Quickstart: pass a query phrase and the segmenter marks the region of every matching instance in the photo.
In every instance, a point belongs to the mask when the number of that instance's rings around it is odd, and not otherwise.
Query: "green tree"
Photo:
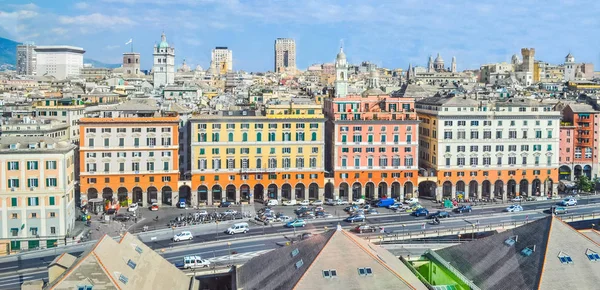
[[[593,190],[594,184],[586,175],[581,175],[578,180],[577,182],[577,186],[580,191],[586,192],[590,192]]]

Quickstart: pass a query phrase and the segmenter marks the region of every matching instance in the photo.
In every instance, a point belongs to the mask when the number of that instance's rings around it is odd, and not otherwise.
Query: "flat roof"
[[[79,47],[63,45],[58,45],[54,46],[39,46],[35,47],[35,51],[38,52],[66,52],[81,53],[85,53],[85,51],[83,48]]]

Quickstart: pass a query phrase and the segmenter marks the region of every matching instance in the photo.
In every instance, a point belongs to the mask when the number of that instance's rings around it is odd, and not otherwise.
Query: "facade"
[[[174,84],[175,72],[175,48],[170,46],[166,40],[166,36],[163,31],[161,38],[161,42],[154,46],[154,50],[153,55],[154,59],[152,73],[153,71],[153,76],[154,88],[163,87],[170,84]]]
[[[22,119],[16,118],[10,119],[2,122],[0,135],[4,137],[8,136],[13,137],[45,137],[54,138],[60,141],[69,141],[69,125],[61,122],[57,120],[41,118],[23,117]]]
[[[219,75],[224,75],[228,72],[233,71],[233,64],[232,51],[226,47],[217,47],[212,50],[211,59],[211,65],[216,71],[215,73]]]
[[[225,200],[238,202],[242,201],[251,203],[255,200],[266,200],[270,199],[287,200],[322,199],[324,174],[323,156],[324,144],[324,118],[320,105],[308,105],[290,104],[268,105],[264,111],[224,111],[217,115],[204,115],[191,118],[192,142],[192,180],[193,190],[197,195],[198,202],[210,205]]]
[[[553,106],[536,100],[511,98],[507,100],[485,101],[450,94],[445,96],[439,95],[416,102],[416,109],[421,121],[419,131],[419,163],[422,168],[418,194],[433,197],[439,200],[443,198],[455,198],[459,194],[468,199],[495,198],[506,200],[518,194],[528,196],[555,193],[558,179],[560,112],[554,111]]]
[[[294,39],[286,38],[277,38],[275,42],[275,57],[274,70],[275,72],[290,71],[296,71],[296,47]]]
[[[598,130],[599,112],[593,109],[593,107],[587,104],[569,104],[562,111],[563,117],[560,128],[561,132],[560,148],[561,152],[560,165],[560,180],[574,180],[582,175],[586,175],[590,180],[598,176],[598,149],[599,135]]]
[[[82,205],[100,197],[106,202],[117,203],[137,203],[146,206],[154,202],[169,205],[174,204],[173,200],[178,200],[179,161],[178,151],[179,147],[178,127],[180,118],[174,117],[141,117],[137,118],[80,118],[80,185]]]
[[[487,64],[480,67],[480,75],[479,82],[487,84],[499,84],[503,80],[509,78],[514,69],[513,70],[513,65],[505,62],[499,63]]]
[[[17,45],[17,49],[16,54],[17,58],[16,63],[16,71],[17,75],[36,75],[36,64],[37,60],[35,49],[35,45],[28,43],[25,44]]]
[[[80,102],[76,100],[67,98],[61,99],[45,99],[34,102],[33,107],[37,116],[44,118],[57,120],[62,123],[67,125],[69,129],[67,133],[69,140],[73,143],[78,144],[80,131],[78,121],[84,116],[85,106]]]
[[[333,173],[333,182],[329,186],[335,189],[326,191],[326,196],[332,190],[330,198],[340,198],[346,200],[362,198],[377,198],[385,196],[402,199],[412,196],[416,187],[418,174],[417,147],[419,121],[415,112],[413,98],[392,98],[377,88],[377,73],[373,70],[369,89],[360,95],[337,96],[325,101],[324,110],[328,118],[327,124],[326,171]]]
[[[575,60],[574,56],[570,53],[565,57],[564,70],[564,81],[572,81],[576,79],[577,65],[575,62]]]
[[[128,53],[123,53],[123,63],[122,61],[123,73],[126,75],[130,75],[137,76],[141,74],[140,67],[140,53],[130,52]]]
[[[70,46],[35,46],[36,60],[36,75],[41,76],[53,76],[60,80],[65,79],[68,77],[80,75],[80,71],[83,66],[83,56],[85,52],[82,48]]]
[[[64,240],[73,230],[76,216],[74,199],[75,171],[75,146],[68,142],[59,142],[54,139],[45,137],[2,137],[0,141],[0,191],[2,195],[0,233],[3,239],[11,239],[11,250],[53,247],[59,243],[64,245]]]

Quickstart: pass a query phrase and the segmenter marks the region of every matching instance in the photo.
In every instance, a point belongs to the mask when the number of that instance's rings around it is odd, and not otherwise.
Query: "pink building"
[[[588,104],[577,103],[567,105],[562,111],[563,116],[560,131],[560,155],[559,180],[576,180],[579,176],[584,175],[591,179],[597,177],[598,171],[598,144],[600,143],[598,125],[600,113]]]

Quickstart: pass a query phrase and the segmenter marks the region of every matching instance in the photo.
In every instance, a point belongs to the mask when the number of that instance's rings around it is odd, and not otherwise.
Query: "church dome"
[[[199,72],[204,70],[203,69],[200,65],[197,65],[195,69],[195,71]]]
[[[186,63],[185,58],[182,65],[178,70],[180,72],[190,72],[191,70],[191,69]]]
[[[436,58],[434,62],[437,63],[443,63],[444,61],[440,55],[439,53],[438,53]]]
[[[160,48],[168,48],[169,46],[168,42],[166,40],[166,36],[164,32],[161,35],[161,41],[158,46]]]
[[[346,56],[344,52],[343,53],[343,48],[340,48],[340,52],[338,53],[336,58],[337,60],[346,59]]]

